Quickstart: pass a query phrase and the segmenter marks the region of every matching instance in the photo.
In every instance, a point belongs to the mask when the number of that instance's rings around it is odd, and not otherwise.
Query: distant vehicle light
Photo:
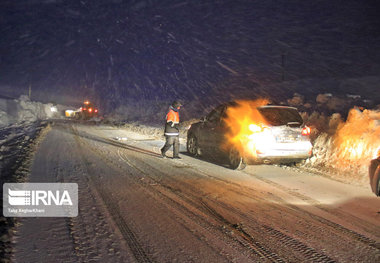
[[[86,108],[82,108],[82,111],[86,111],[87,109]]]
[[[89,101],[85,101],[84,104],[87,105],[89,104]]]
[[[65,112],[65,116],[68,117],[73,117],[75,112],[76,111],[70,110],[66,110]]]
[[[93,111],[96,113],[99,111],[96,109]]]
[[[310,127],[306,126],[302,129],[301,135],[302,133],[303,136],[307,136],[311,134],[311,130]]]
[[[88,108],[90,109],[87,111],[92,112],[92,108]]]

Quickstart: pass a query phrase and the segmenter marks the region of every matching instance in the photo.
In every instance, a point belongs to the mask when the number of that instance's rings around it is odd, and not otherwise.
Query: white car
[[[242,119],[241,124],[236,124],[226,121],[228,108],[240,106],[237,102],[231,102],[220,105],[213,110],[199,122],[192,125],[188,131],[187,138],[187,149],[190,155],[196,156],[202,155],[220,158],[226,156],[232,169],[243,169],[247,164],[264,163],[268,164],[273,163],[278,163],[297,162],[309,158],[312,154],[312,145],[309,138],[310,132],[310,128],[304,125],[303,120],[296,108],[285,106],[262,106],[256,108],[263,121],[260,123],[248,123]],[[237,130],[243,130],[247,132],[240,137],[231,139],[229,135],[234,128],[234,125],[244,125]],[[241,118],[246,118],[243,113]]]

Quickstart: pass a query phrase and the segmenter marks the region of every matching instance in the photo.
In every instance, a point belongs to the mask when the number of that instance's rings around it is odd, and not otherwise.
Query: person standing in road
[[[180,123],[179,113],[180,107],[183,105],[178,101],[174,101],[170,107],[169,106],[169,111],[166,116],[165,130],[165,134],[166,142],[162,149],[161,150],[161,154],[163,158],[167,158],[166,153],[173,144],[173,159],[182,159],[179,156],[179,121]]]

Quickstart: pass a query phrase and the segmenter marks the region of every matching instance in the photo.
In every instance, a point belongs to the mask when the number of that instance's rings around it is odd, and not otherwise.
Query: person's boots
[[[162,149],[161,150],[161,155],[163,159],[166,159],[167,157],[165,153],[164,153]]]

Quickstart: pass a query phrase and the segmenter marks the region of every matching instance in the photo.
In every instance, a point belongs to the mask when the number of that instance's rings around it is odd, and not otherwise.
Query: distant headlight
[[[50,108],[51,112],[57,112],[57,107],[55,106],[51,106]]]

